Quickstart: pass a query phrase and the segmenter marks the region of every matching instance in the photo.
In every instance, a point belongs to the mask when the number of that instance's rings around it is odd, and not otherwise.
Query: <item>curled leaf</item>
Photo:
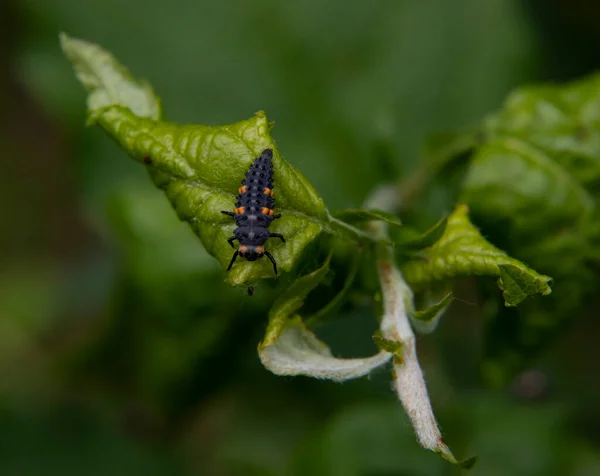
[[[496,319],[487,320],[487,367],[490,379],[497,383],[506,382],[557,335],[563,332],[567,323],[582,314],[582,309],[596,293],[598,282],[595,264],[598,247],[598,184],[600,180],[600,131],[599,124],[600,75],[596,73],[573,82],[519,87],[508,96],[501,109],[490,116],[484,123],[485,140],[474,151],[459,200],[469,205],[472,214],[491,236],[501,236],[506,247],[518,251],[520,257],[532,266],[541,267],[558,282],[551,298],[533,302],[519,313],[500,311]],[[499,268],[502,287],[516,301],[523,299],[527,293],[544,291],[544,284],[509,266]]]
[[[429,333],[434,331],[443,315],[453,300],[453,293],[448,293],[440,300],[432,304],[424,310],[410,312],[409,316],[413,325],[417,331],[423,334]]]
[[[502,290],[506,306],[517,305],[515,304],[521,302],[531,295],[540,294],[549,294],[550,290],[549,287],[552,283],[551,277],[548,281],[538,279],[526,270],[513,264],[499,264],[500,276],[498,284]]]
[[[237,190],[251,163],[266,148],[272,149],[277,212],[283,216],[272,224],[271,231],[284,235],[286,243],[271,240],[266,244],[282,271],[289,271],[294,267],[306,246],[323,230],[332,231],[331,221],[322,200],[307,180],[291,165],[282,158],[270,135],[271,125],[262,111],[251,119],[224,126],[182,126],[157,120],[160,116],[159,104],[148,85],[137,81],[108,53],[98,46],[62,35],[61,40],[65,53],[72,62],[81,82],[90,93],[88,104],[91,119],[99,125],[133,158],[146,166],[155,184],[164,191],[181,219],[189,223],[206,248],[225,269],[233,253],[227,241],[236,225],[231,218],[221,214],[221,210],[234,210]],[[250,262],[239,260],[228,274],[228,281],[237,285],[250,285],[262,278],[273,277],[272,266],[265,260]],[[349,225],[346,229],[360,233]]]
[[[299,317],[292,317],[301,306],[308,293],[318,286],[326,276],[329,264],[328,260],[322,267],[296,281],[275,302],[269,315],[269,322],[264,340],[259,346],[259,355],[264,367],[278,375],[302,375],[336,381],[342,381],[363,376],[390,360],[391,354],[383,351],[371,357],[346,359],[334,357],[328,347],[306,328]]]
[[[444,233],[449,219],[446,217],[439,221],[432,227],[421,235],[416,237],[411,237],[403,238],[401,235],[395,239],[398,249],[400,253],[407,251],[411,252],[423,249],[434,245],[438,241],[440,240]]]
[[[417,259],[410,261],[403,266],[403,271],[408,282],[417,288],[421,288],[432,282],[445,280],[460,275],[486,275],[498,277],[506,305],[515,306],[528,296],[535,294],[550,294],[551,278],[540,274],[514,259],[485,240],[469,220],[467,207],[463,205],[457,207],[448,220],[448,224],[442,238],[432,246],[423,251],[424,259]],[[511,271],[501,271],[500,265],[512,265]],[[520,276],[516,280],[514,270],[519,270]]]
[[[403,359],[402,350],[403,347],[401,342],[394,340],[385,338],[381,330],[377,330],[372,336],[373,340],[380,350],[388,352],[394,355],[396,361],[401,363]]]
[[[269,319],[266,334],[260,346],[262,348],[274,344],[278,339],[292,317],[302,306],[308,294],[323,282],[329,271],[330,255],[322,266],[312,272],[297,279],[275,300],[269,313]]]
[[[333,356],[328,346],[321,341],[298,320],[291,322],[284,328],[276,342],[270,345],[264,346],[259,350],[261,361],[266,368],[277,375],[302,375],[315,378],[332,380],[339,382],[364,376],[376,368],[388,362],[391,357],[390,353],[383,351],[371,357],[359,358],[337,358]]]

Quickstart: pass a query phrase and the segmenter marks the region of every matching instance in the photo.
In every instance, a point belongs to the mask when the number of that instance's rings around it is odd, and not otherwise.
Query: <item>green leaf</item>
[[[414,311],[408,313],[413,325],[421,334],[433,332],[437,326],[441,318],[453,300],[453,294],[450,292],[445,295],[442,299],[432,304],[424,310]]]
[[[416,320],[423,322],[430,322],[434,320],[437,316],[447,308],[453,299],[453,293],[447,293],[441,300],[425,309],[420,311],[414,311],[410,313],[411,317]]]
[[[549,285],[553,284],[551,279],[545,282],[537,277],[533,275],[526,270],[513,264],[503,264],[499,265],[500,273],[500,278],[498,282],[499,287],[503,290],[503,295],[507,306],[515,305],[521,302],[531,295],[540,294],[550,294]]]
[[[383,351],[373,356],[364,358],[335,358],[327,345],[319,340],[313,333],[304,326],[300,317],[295,314],[301,306],[309,293],[323,282],[329,269],[330,255],[322,267],[296,280],[275,302],[269,314],[269,321],[264,339],[259,345],[258,350],[261,361],[266,368],[277,375],[301,375],[338,381],[342,381],[363,376],[390,360],[391,354]]]
[[[82,40],[71,38],[64,33],[60,33],[60,42],[64,53],[73,65],[78,79],[89,93],[88,98],[88,112],[91,122],[99,115],[103,109],[112,106],[122,106],[128,108],[137,116],[156,120],[161,119],[161,106],[160,101],[155,95],[152,88],[147,82],[135,80],[126,69],[116,61],[114,57],[97,45]]]
[[[582,308],[595,294],[598,284],[597,273],[592,264],[599,249],[597,239],[598,213],[597,202],[600,179],[600,114],[597,109],[600,93],[600,75],[595,74],[571,83],[521,87],[511,93],[500,110],[489,117],[484,126],[485,141],[474,151],[459,200],[468,204],[473,214],[489,236],[502,241],[502,245],[534,267],[542,268],[560,283],[550,298],[530,303],[518,313],[496,311],[496,318],[487,320],[487,343],[488,367],[495,368],[493,381],[508,382],[520,368],[543,347],[547,346],[569,321],[583,312]],[[522,288],[529,288],[529,293],[541,284],[513,270],[503,269],[500,277],[505,290],[517,300],[523,298]]]
[[[401,342],[395,341],[384,337],[381,330],[377,329],[372,336],[373,340],[379,349],[393,354],[398,364],[403,364],[403,346]]]
[[[480,215],[509,220],[518,238],[532,239],[539,236],[540,231],[558,227],[562,230],[570,228],[589,221],[594,208],[593,198],[568,171],[546,153],[525,141],[512,137],[499,137],[478,149],[474,156],[465,180],[461,200],[469,204]]]
[[[597,208],[594,196],[600,176],[600,116],[596,110],[600,91],[600,75],[592,75],[582,80],[560,85],[531,86],[518,89],[511,94],[500,111],[488,118],[485,125],[487,142],[476,151],[465,179],[461,200],[468,203],[474,215],[490,231],[497,230],[508,236],[507,246],[519,250],[519,255],[536,266],[543,264],[560,281],[579,280],[584,287],[595,288],[588,265],[597,251]]]
[[[489,137],[511,137],[523,140],[549,156],[578,182],[585,185],[595,183],[600,179],[600,116],[597,106],[600,96],[600,74],[594,74],[580,80],[565,84],[553,85],[531,86],[520,88],[511,93],[501,110],[486,121],[486,132]]]
[[[330,255],[322,266],[314,271],[295,280],[274,302],[269,313],[269,323],[263,341],[260,345],[261,348],[273,344],[279,337],[287,322],[302,306],[309,293],[322,283],[329,271]]]
[[[332,212],[332,215],[337,218],[351,224],[358,225],[366,223],[370,221],[382,221],[393,225],[400,226],[402,225],[401,221],[398,216],[392,213],[380,210],[370,209],[345,209]]]
[[[359,268],[361,255],[360,251],[355,251],[351,263],[350,268],[346,273],[346,277],[342,288],[335,296],[332,300],[327,303],[324,307],[305,319],[305,323],[309,328],[313,328],[317,326],[321,323],[328,317],[334,314],[340,308],[346,297],[353,283]]]
[[[412,237],[405,239],[401,235],[395,239],[399,252],[406,250],[409,251],[421,250],[432,246],[441,239],[446,229],[448,221],[448,217],[445,217],[439,221],[432,227],[421,235],[415,238]]]
[[[467,207],[463,205],[457,207],[448,220],[448,224],[442,238],[431,247],[424,251],[424,259],[412,260],[404,265],[403,272],[408,282],[416,288],[423,288],[432,282],[445,280],[461,275],[481,275],[498,276],[506,306],[515,306],[528,296],[534,294],[550,294],[551,277],[541,275],[487,242],[469,220]],[[511,271],[501,270],[503,264],[511,267]],[[522,274],[517,279],[513,267]]]
[[[271,125],[262,111],[250,119],[226,126],[183,126],[154,120],[159,116],[158,103],[147,86],[132,79],[123,66],[101,48],[63,35],[61,39],[66,54],[73,62],[79,78],[89,92],[90,119],[97,123],[134,159],[145,164],[155,184],[164,191],[181,219],[189,223],[206,248],[226,268],[233,252],[227,241],[236,226],[231,218],[221,214],[221,210],[233,210],[238,187],[250,165],[261,152],[268,148],[273,149],[273,160],[277,211],[283,216],[272,224],[272,231],[284,235],[287,243],[271,240],[267,245],[282,271],[290,271],[298,261],[304,249],[324,229],[331,232],[334,228],[322,200],[301,173],[282,158],[270,135]],[[238,285],[252,284],[262,278],[274,277],[271,265],[266,259],[250,263],[239,260],[228,274],[228,282]],[[348,225],[342,228],[351,236],[365,234]]]

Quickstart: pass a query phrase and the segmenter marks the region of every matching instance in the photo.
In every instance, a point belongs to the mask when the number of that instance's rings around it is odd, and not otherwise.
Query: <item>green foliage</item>
[[[432,311],[455,282],[454,301],[439,332],[416,340],[439,421],[449,445],[460,454],[479,454],[475,475],[598,474],[600,466],[593,428],[598,398],[594,349],[598,253],[597,206],[598,178],[594,100],[597,78],[572,84],[518,88],[503,108],[479,128],[480,119],[516,85],[558,73],[537,69],[536,47],[548,43],[536,36],[557,8],[543,4],[544,15],[529,15],[517,1],[347,2],[278,2],[259,0],[252,3],[142,0],[96,2],[58,1],[17,3],[19,36],[0,39],[11,68],[4,68],[0,98],[7,125],[0,134],[5,257],[9,260],[0,281],[3,316],[0,364],[8,370],[2,385],[4,407],[17,409],[18,418],[4,418],[1,473],[132,473],[132,462],[150,472],[180,474],[173,461],[159,461],[167,445],[192,474],[459,474],[434,455],[423,453],[391,392],[386,372],[341,386],[304,379],[275,379],[251,356],[273,301],[324,260],[327,251],[304,248],[292,271],[256,289],[253,298],[223,282],[223,258],[213,259],[144,174],[153,167],[122,159],[124,154],[98,130],[83,130],[83,97],[55,43],[58,28],[95,40],[151,81],[163,100],[168,119],[183,123],[230,124],[263,108],[277,123],[277,146],[306,175],[329,207],[359,209],[373,186],[407,177],[399,190],[407,205],[388,217],[405,225],[390,227],[396,259],[403,264],[422,261],[444,232],[442,227],[423,241],[423,232],[457,203],[468,203],[472,220],[486,240],[531,267],[556,278],[552,294],[507,309],[492,279],[429,281],[417,295],[411,324],[432,324],[414,318]],[[301,336],[333,355],[368,355],[376,350],[372,340],[379,297],[368,234],[347,228],[351,215],[330,219],[330,236],[320,236],[318,244],[336,248],[324,278],[305,299],[298,296],[305,306],[291,314],[307,315]],[[80,69],[80,77],[93,89],[88,100],[102,109],[135,97],[126,107],[137,116],[160,121],[161,107],[148,83],[133,79],[109,61]],[[499,359],[482,367],[487,381],[505,385],[541,347],[547,349],[538,365],[548,371],[557,391],[521,404],[519,390],[482,390],[478,370],[482,351]],[[584,20],[572,36],[542,60],[557,61],[558,51],[578,40],[577,53],[557,75],[565,78],[575,61],[582,72]],[[531,282],[499,264],[501,282],[521,300]],[[557,347],[548,349],[552,336],[576,318],[581,326]],[[92,244],[72,225],[73,212],[81,213],[96,239]],[[111,415],[107,430],[84,424],[100,412]],[[466,133],[442,133],[420,147],[426,132],[470,127]],[[418,160],[427,171],[414,180],[407,173]],[[33,448],[40,457],[31,460],[19,448]],[[73,412],[73,397],[89,410]],[[354,238],[356,243],[331,238],[331,234]],[[89,44],[82,57],[101,50]],[[18,142],[40,145],[34,153]],[[106,82],[120,83],[119,89],[104,89]],[[47,212],[54,203],[62,214]],[[430,184],[422,178],[437,173]]]
[[[258,350],[263,366],[279,375],[305,375],[339,381],[360,377],[394,358],[394,376],[401,401],[409,413],[420,443],[452,462],[457,463],[442,439],[435,422],[416,355],[406,308],[412,309],[412,294],[399,271],[393,267],[387,228],[373,223],[401,225],[399,218],[391,212],[400,198],[393,188],[375,191],[369,201],[387,209],[350,209],[330,214],[312,186],[294,167],[283,160],[270,135],[271,125],[262,111],[253,118],[224,126],[183,126],[162,121],[159,102],[148,84],[136,80],[108,53],[99,47],[62,34],[61,41],[64,52],[74,65],[78,78],[88,92],[88,123],[98,124],[135,160],[145,165],[155,185],[164,192],[181,220],[189,223],[207,250],[224,267],[228,264],[231,252],[227,240],[234,228],[232,221],[221,213],[234,201],[236,187],[251,163],[266,149],[272,149],[278,199],[277,206],[283,217],[274,224],[273,231],[286,236],[287,242],[268,246],[282,270],[306,267],[307,247],[324,231],[332,235],[352,239],[357,247],[352,254],[359,257],[361,247],[377,244],[370,255],[376,259],[386,303],[386,315],[373,338],[380,352],[368,358],[338,358],[308,329],[296,313],[307,297],[328,275],[333,248],[322,267],[292,282],[273,304],[265,337]],[[540,275],[487,242],[469,221],[466,206],[459,206],[449,218],[443,219],[422,235],[400,232],[401,261],[408,280],[417,290],[460,275],[496,275],[507,306],[514,306],[533,294],[550,294],[549,277]],[[243,262],[227,275],[231,284],[250,285],[271,274],[269,263],[264,260],[256,263]],[[313,324],[339,306],[353,284],[358,265],[356,258],[347,279],[335,296],[307,322]],[[449,296],[424,311],[412,315],[413,322],[432,330],[450,301]],[[450,146],[442,149],[441,157],[474,146],[471,140],[461,141],[451,137]],[[459,464],[466,468],[475,463],[473,458]],[[368,224],[367,232],[355,227],[360,224]],[[434,169],[445,163],[445,159],[438,159]],[[403,352],[405,343],[409,346],[406,360]],[[337,239],[329,239],[325,244],[331,247]]]
[[[552,275],[557,283],[555,291],[549,299],[529,303],[516,314],[501,313],[487,326],[488,362],[485,367],[495,383],[504,384],[516,369],[523,365],[524,359],[537,354],[575,316],[579,315],[599,285],[595,270],[599,242],[598,187],[600,176],[600,134],[597,102],[600,95],[600,76],[592,75],[569,84],[530,86],[516,89],[509,96],[500,110],[488,117],[480,128],[480,140],[464,150],[446,148],[444,163],[459,162],[464,168],[464,178],[458,187],[457,200],[468,204],[475,222],[483,228],[486,236],[501,236],[498,244],[516,257]],[[500,267],[500,277],[505,294],[508,288],[513,300],[522,300],[527,293],[544,292],[544,283],[512,268]],[[470,142],[468,132],[462,142]]]
[[[99,124],[133,158],[146,165],[155,184],[164,191],[182,220],[189,222],[207,250],[226,268],[232,255],[227,240],[235,226],[232,220],[219,212],[233,208],[239,183],[253,161],[264,149],[273,148],[278,211],[283,215],[273,226],[273,231],[284,235],[287,241],[285,245],[281,243],[269,244],[269,248],[282,270],[290,271],[300,258],[303,250],[330,223],[322,201],[304,177],[281,157],[270,136],[271,125],[262,111],[251,119],[230,125],[217,127],[199,126],[181,126],[159,121],[158,102],[150,87],[133,79],[122,65],[99,47],[80,40],[73,40],[62,34],[61,41],[65,52],[74,65],[79,79],[90,94],[88,101],[89,120]],[[227,276],[232,284],[252,284],[261,278],[273,276],[270,264],[264,260],[254,263],[239,263]]]
[[[104,110],[113,106],[121,106],[129,109],[138,117],[158,120],[162,118],[161,105],[152,88],[147,82],[135,80],[124,67],[117,62],[110,54],[97,45],[82,40],[72,39],[62,32],[60,38],[61,46],[64,53],[73,65],[78,79],[89,93],[88,98],[88,116],[91,124],[100,119]]]
[[[269,323],[261,347],[274,344],[289,321],[302,306],[308,294],[323,282],[329,270],[330,256],[321,267],[310,273],[298,279],[276,299],[269,313]]]
[[[448,223],[440,239],[424,251],[422,259],[416,259],[403,265],[403,271],[408,282],[417,289],[437,281],[443,281],[460,275],[499,276],[498,285],[503,291],[503,296],[507,306],[515,306],[531,295],[540,294],[550,294],[551,278],[540,274],[512,258],[485,240],[469,220],[467,206],[459,206],[448,219]]]
[[[487,119],[484,124],[485,142],[474,151],[464,183],[462,197],[482,220],[500,221],[510,226],[510,239],[525,251],[524,255],[534,263],[545,261],[553,272],[573,274],[585,268],[584,260],[595,253],[593,241],[597,233],[597,187],[600,176],[600,119],[596,106],[600,91],[600,76],[594,75],[588,78],[565,85],[537,86],[519,89],[512,93],[501,110]]]
[[[423,256],[418,253],[424,249],[432,246],[441,239],[446,229],[448,221],[447,216],[423,233],[420,233],[413,229],[409,228],[403,228],[400,232],[395,234],[394,240],[398,248],[397,253],[400,256],[405,256],[409,258]]]
[[[373,340],[379,349],[390,353],[394,354],[394,358],[401,363],[402,361],[402,344],[399,342],[393,341],[384,337],[379,329],[373,335]]]
[[[435,320],[440,314],[444,312],[451,303],[453,299],[453,293],[447,293],[442,299],[435,303],[425,309],[411,312],[411,317],[416,320],[428,323]]]

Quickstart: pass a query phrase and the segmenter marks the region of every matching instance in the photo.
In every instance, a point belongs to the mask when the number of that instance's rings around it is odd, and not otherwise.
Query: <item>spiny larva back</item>
[[[234,212],[223,211],[223,213],[234,218],[237,226],[232,237],[227,240],[233,248],[233,241],[238,240],[240,244],[239,248],[234,254],[227,270],[231,269],[238,255],[243,257],[250,261],[254,261],[266,255],[273,264],[275,274],[277,274],[276,262],[271,254],[264,249],[264,243],[271,237],[279,238],[285,243],[284,237],[279,234],[269,232],[268,228],[273,220],[279,218],[279,214],[274,213],[273,171],[272,158],[274,152],[270,149],[265,149],[259,157],[253,162],[239,188]]]

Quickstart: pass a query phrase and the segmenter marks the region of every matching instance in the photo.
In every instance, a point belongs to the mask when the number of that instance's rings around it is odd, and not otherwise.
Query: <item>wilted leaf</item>
[[[274,344],[262,347],[259,353],[263,365],[272,372],[278,375],[304,375],[309,377],[339,381],[357,378],[366,375],[376,368],[384,364],[390,360],[392,354],[385,351],[380,352],[374,356],[362,358],[337,358],[333,356],[328,346],[321,341],[299,321],[294,321],[287,326]]]
[[[371,357],[346,359],[334,357],[328,347],[306,328],[299,317],[293,317],[295,312],[300,308],[307,295],[323,281],[329,269],[329,259],[322,267],[294,282],[275,302],[269,314],[269,322],[264,340],[259,346],[259,355],[264,366],[276,375],[301,375],[338,381],[361,377],[390,360],[391,354],[383,351]]]
[[[502,289],[506,305],[515,306],[529,295],[540,293],[545,295],[551,292],[551,277],[541,275],[487,242],[470,222],[468,216],[468,210],[466,206],[458,206],[448,220],[448,224],[442,238],[431,247],[423,251],[424,259],[412,260],[404,265],[403,270],[408,282],[419,289],[432,282],[445,280],[460,275],[486,275],[499,277],[499,284]],[[511,277],[509,283],[504,282],[500,265],[511,265],[527,276],[527,282],[522,276],[517,280]]]

